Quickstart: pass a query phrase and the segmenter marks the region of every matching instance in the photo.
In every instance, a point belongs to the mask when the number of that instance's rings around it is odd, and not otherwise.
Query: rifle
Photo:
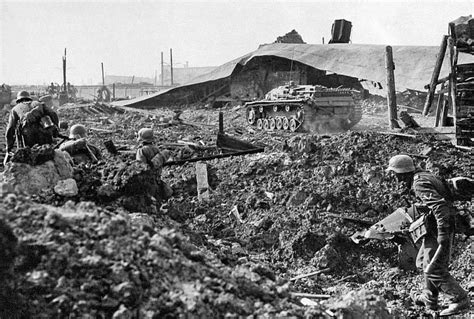
[[[220,154],[209,156],[192,158],[183,160],[171,161],[166,162],[162,165],[164,166],[183,165],[187,163],[194,162],[202,161],[206,161],[214,159],[224,158],[228,157],[245,155],[259,153],[264,152],[264,148],[256,148],[248,150],[235,152]]]
[[[85,149],[87,150],[87,154],[91,159],[93,163],[96,163],[98,160],[90,148],[87,144],[87,142],[85,142]],[[62,141],[55,146],[54,149],[58,148],[61,145],[66,141],[71,140],[73,140],[67,136],[66,136],[59,133],[58,132],[57,137],[62,138]]]

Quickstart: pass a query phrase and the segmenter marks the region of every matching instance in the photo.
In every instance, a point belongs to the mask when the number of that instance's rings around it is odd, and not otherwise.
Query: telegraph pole
[[[105,85],[104,69],[103,62],[101,62],[102,77],[102,83],[104,87]]]
[[[171,78],[171,86],[173,86],[173,61],[172,54],[172,50],[170,47],[170,66],[171,70],[170,68]]]
[[[161,86],[164,86],[164,65],[163,56],[163,52],[161,52]]]
[[[64,92],[68,93],[67,92],[67,88],[66,73],[66,47],[64,51],[63,62],[63,78]]]

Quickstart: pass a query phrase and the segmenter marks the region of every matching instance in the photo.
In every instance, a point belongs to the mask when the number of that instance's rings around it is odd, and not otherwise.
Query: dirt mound
[[[14,228],[19,240],[35,239],[47,244],[47,249],[34,271],[15,273],[15,280],[23,283],[16,292],[24,300],[30,301],[28,309],[16,309],[34,317],[79,316],[110,317],[125,313],[132,317],[146,318],[188,316],[211,316],[263,314],[273,314],[302,315],[304,310],[288,301],[289,295],[283,283],[277,283],[272,271],[262,265],[248,264],[237,267],[227,267],[212,253],[191,243],[188,237],[173,229],[144,226],[141,222],[133,221],[128,213],[118,211],[112,212],[84,203],[78,205],[70,204],[60,208],[33,204],[17,196],[15,202],[10,197],[10,205],[2,205],[7,222]]]

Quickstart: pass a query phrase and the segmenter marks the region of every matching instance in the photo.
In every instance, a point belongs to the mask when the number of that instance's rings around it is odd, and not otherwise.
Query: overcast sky
[[[191,66],[217,66],[254,50],[261,44],[273,42],[278,37],[296,28],[306,43],[319,44],[330,39],[331,26],[335,19],[345,19],[352,22],[352,42],[362,44],[413,45],[428,45],[439,46],[443,34],[447,34],[447,23],[463,15],[471,15],[473,10],[474,0],[450,1],[267,1],[143,1],[136,0],[58,1],[37,0],[28,2],[23,1],[0,0],[0,82],[10,84],[39,84],[62,81],[62,55],[67,47],[67,80],[74,84],[95,84],[101,81],[101,62],[104,62],[105,74],[153,77],[156,69],[160,73],[160,51],[164,52],[165,61],[169,63],[169,49],[173,48],[173,60],[176,67],[181,67],[187,62]]]

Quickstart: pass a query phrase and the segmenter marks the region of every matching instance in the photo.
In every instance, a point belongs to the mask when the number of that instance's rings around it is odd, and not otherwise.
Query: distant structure
[[[273,43],[287,43],[302,44],[306,44],[306,42],[304,42],[301,36],[297,31],[293,29],[293,30],[289,32],[282,36],[278,36],[275,42]]]
[[[210,72],[217,67],[189,67],[179,68],[173,67],[173,84],[176,85],[186,84],[194,78],[199,76]],[[155,79],[146,77],[110,75],[105,75],[105,81],[106,85],[110,85],[114,83],[128,85],[132,84],[139,85],[152,85],[155,83]],[[171,81],[171,71],[169,66],[166,66],[163,71],[163,82],[165,86],[170,85]],[[157,78],[157,85],[161,85],[161,79],[162,75],[160,73]]]
[[[351,22],[343,19],[337,19],[339,20],[335,20],[332,26],[331,35],[332,37],[328,44],[337,43],[349,43],[351,34],[352,24]]]

